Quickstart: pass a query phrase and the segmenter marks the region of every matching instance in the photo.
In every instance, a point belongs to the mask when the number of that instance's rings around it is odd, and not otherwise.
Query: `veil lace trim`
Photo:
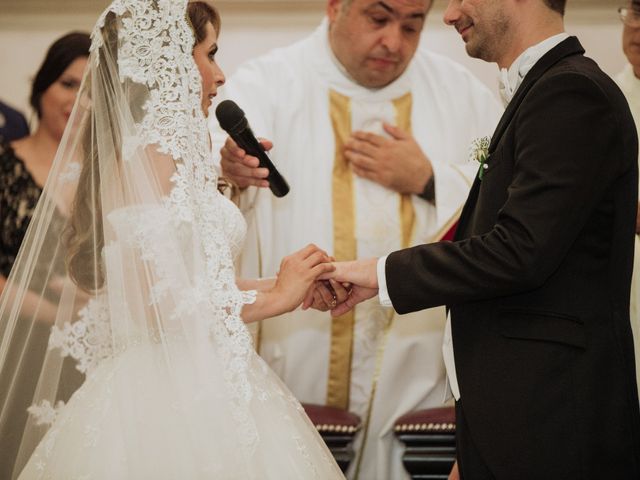
[[[176,170],[171,179],[172,187],[162,209],[153,214],[128,211],[126,223],[133,228],[132,240],[139,250],[141,259],[154,268],[155,278],[149,298],[152,305],[161,301],[169,291],[181,299],[170,316],[176,319],[195,312],[205,303],[208,307],[207,323],[211,343],[223,360],[223,375],[237,407],[233,412],[234,418],[243,432],[242,437],[246,447],[251,448],[257,442],[257,431],[247,407],[254,396],[249,378],[249,365],[253,349],[252,338],[240,316],[243,305],[255,302],[256,292],[241,292],[236,285],[231,244],[225,223],[229,217],[225,201],[217,190],[217,174],[209,152],[209,135],[201,108],[201,78],[192,56],[194,34],[185,16],[187,0],[116,0],[102,14],[93,32],[90,62],[94,70],[100,68],[100,51],[105,44],[102,30],[109,15],[114,13],[118,22],[118,66],[120,81],[144,85],[150,94],[142,106],[144,114],[133,131],[122,135],[122,162],[127,163],[149,147],[173,159]],[[52,329],[49,348],[77,360],[76,368],[89,376],[101,362],[118,354],[109,322],[110,309],[106,296],[98,293],[78,314],[78,319]],[[201,239],[206,262],[203,274],[195,278],[193,285],[176,286],[172,279],[170,252],[158,247],[163,228],[191,231]],[[30,407],[29,412],[40,423],[51,424],[60,406],[45,402]],[[70,170],[63,172],[70,181],[77,180],[78,168],[69,165]],[[106,245],[103,255],[108,255],[110,246]]]

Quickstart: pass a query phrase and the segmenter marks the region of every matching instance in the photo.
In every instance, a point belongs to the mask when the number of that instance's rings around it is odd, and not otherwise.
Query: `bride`
[[[329,479],[344,478],[302,408],[256,354],[245,322],[255,321],[297,308],[319,275],[331,270],[326,253],[311,245],[283,260],[278,278],[270,281],[236,281],[233,262],[246,230],[241,214],[217,189],[218,179],[212,161],[205,115],[224,77],[214,60],[220,23],[215,9],[200,0],[115,0],[100,17],[93,33],[89,66],[51,173],[0,302],[0,477],[26,479]]]

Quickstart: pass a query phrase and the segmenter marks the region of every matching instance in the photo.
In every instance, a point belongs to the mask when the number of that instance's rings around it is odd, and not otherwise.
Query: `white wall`
[[[37,11],[0,13],[0,98],[25,112],[29,111],[27,106],[31,79],[38,67],[48,46],[54,39],[72,29],[91,30],[99,10],[86,9],[82,12],[41,13]],[[228,0],[219,6],[224,21],[220,44],[219,62],[229,76],[242,61],[267,51],[274,47],[286,45],[302,37],[315,28],[323,15],[322,2],[312,3],[303,2],[297,5],[235,5]],[[624,57],[620,47],[621,25],[614,7],[593,5],[575,6],[570,0],[566,19],[567,31],[578,36],[587,50],[587,54],[596,60],[607,73],[615,74],[624,66]],[[437,6],[430,15],[422,41],[434,50],[446,54],[464,64],[494,91],[496,91],[497,75],[497,66],[468,58],[464,50],[463,44],[456,32],[442,23],[442,6]]]

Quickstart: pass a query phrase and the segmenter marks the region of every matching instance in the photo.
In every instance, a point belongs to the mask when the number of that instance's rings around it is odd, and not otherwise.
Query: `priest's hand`
[[[320,277],[322,279],[332,279],[343,284],[347,283],[353,286],[350,293],[344,302],[338,304],[331,312],[333,316],[339,316],[348,312],[358,304],[378,294],[377,263],[378,259],[372,258],[346,262],[334,262],[335,270]]]
[[[220,150],[221,158],[221,165],[223,176],[242,189],[252,186],[269,188],[269,183],[266,179],[269,173],[268,168],[259,168],[259,161],[256,157],[246,154],[246,152],[238,146],[232,138],[228,137],[224,145]],[[269,151],[274,145],[268,140],[260,138],[259,140],[265,151]]]
[[[411,134],[405,132],[399,128],[385,123],[383,128],[392,138],[385,137],[371,133],[358,131],[354,133],[345,146],[345,156],[351,162],[354,173],[360,177],[368,179],[394,191],[404,194],[421,194],[433,175],[433,169],[431,163]]]

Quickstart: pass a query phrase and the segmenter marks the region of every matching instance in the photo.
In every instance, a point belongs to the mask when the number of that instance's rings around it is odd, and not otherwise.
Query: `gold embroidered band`
[[[344,154],[344,146],[351,134],[351,103],[349,98],[330,90],[330,114],[335,140],[335,153],[332,182],[332,197],[334,244],[334,255],[337,261],[352,260],[356,258],[355,218],[355,204],[352,171]],[[327,398],[327,405],[348,410],[355,316],[355,309],[346,314],[332,319]]]

